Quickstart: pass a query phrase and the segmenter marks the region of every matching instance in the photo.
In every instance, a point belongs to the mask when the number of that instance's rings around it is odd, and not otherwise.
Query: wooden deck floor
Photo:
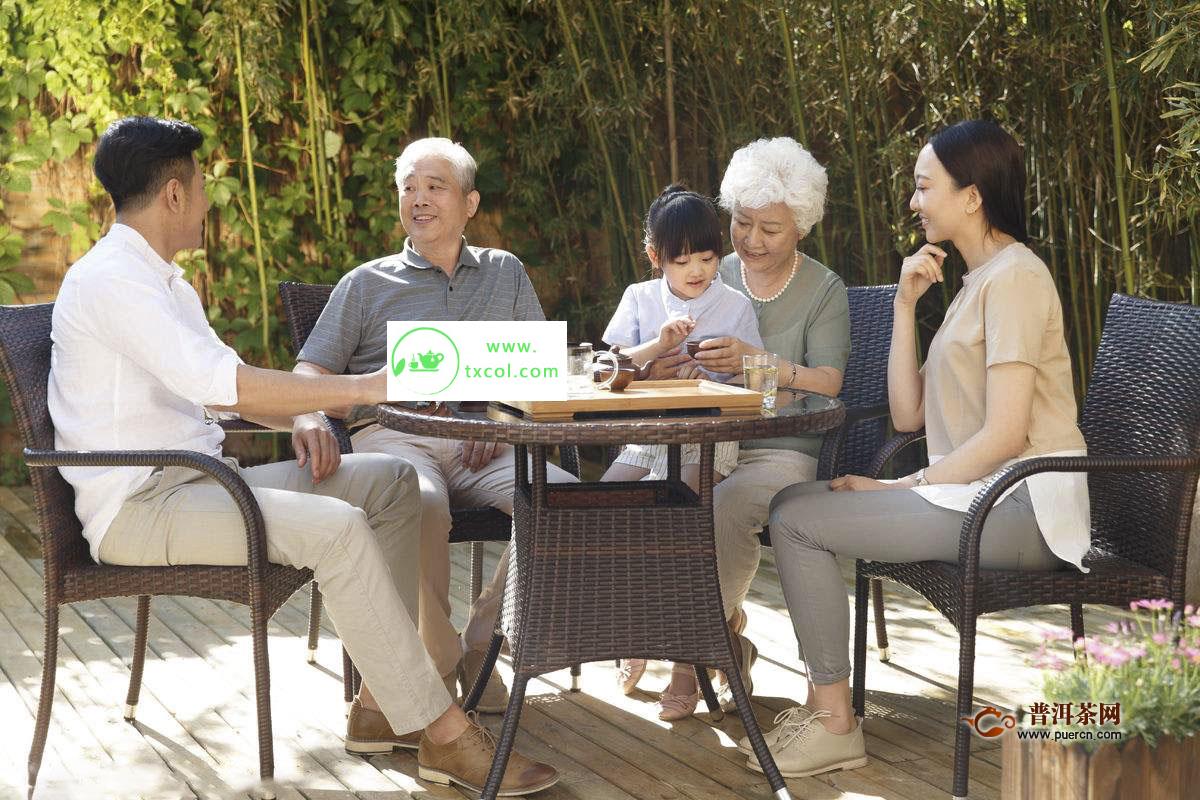
[[[121,720],[133,636],[134,600],[95,602],[64,610],[55,708],[37,798],[241,798],[254,783],[257,764],[248,614],[242,606],[184,598],[155,600],[142,695],[135,726]],[[570,694],[565,671],[531,683],[517,746],[558,766],[564,779],[538,798],[603,800],[768,798],[772,795],[762,775],[748,771],[733,744],[743,732],[735,714],[714,725],[703,714],[678,724],[660,723],[653,714],[655,693],[665,684],[666,671],[656,667],[642,680],[645,690],[628,699],[615,690],[610,663],[584,666],[582,693]],[[957,641],[950,626],[916,596],[891,586],[888,593],[892,661],[882,665],[871,645],[868,666],[868,717],[865,726],[871,763],[863,769],[789,782],[794,796],[816,800],[869,797],[923,800],[949,794]],[[407,753],[361,760],[342,751],[341,647],[326,621],[316,666],[304,663],[307,592],[298,593],[274,618],[269,636],[277,775],[288,800],[462,798],[464,794],[417,781],[415,757]],[[43,622],[40,567],[27,491],[0,491],[0,798],[24,797],[25,767],[39,687]],[[1047,628],[1068,623],[1065,607],[987,617],[978,626],[977,701],[1009,707],[1039,699],[1040,677],[1025,661]],[[804,698],[804,678],[769,550],[748,602],[749,634],[762,652],[755,674],[757,716],[765,725],[780,710]],[[986,799],[1000,796],[999,747],[975,740],[970,797]],[[466,549],[456,547],[453,593],[460,622],[466,606]],[[1088,631],[1113,618],[1109,612],[1089,609]],[[496,729],[499,715],[484,720]]]

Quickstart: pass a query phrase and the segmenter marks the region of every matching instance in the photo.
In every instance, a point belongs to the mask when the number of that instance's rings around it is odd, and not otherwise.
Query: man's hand
[[[496,457],[504,452],[507,446],[496,442],[483,442],[463,441],[461,445],[461,463],[470,471],[477,472],[492,461]]]
[[[854,475],[846,475],[830,481],[829,485],[830,491],[862,491],[898,489],[903,487],[862,476]]]
[[[303,468],[307,463],[310,467],[314,484],[318,484],[336,471],[340,463],[341,454],[337,441],[317,413],[296,416],[293,425],[292,445],[295,453],[298,467]]]
[[[759,354],[765,352],[735,337],[726,336],[701,341],[700,349],[696,357],[702,366],[711,372],[721,373],[740,374],[744,371],[742,357],[748,354]]]

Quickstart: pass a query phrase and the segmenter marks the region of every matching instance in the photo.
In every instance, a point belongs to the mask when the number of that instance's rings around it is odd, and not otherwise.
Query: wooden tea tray
[[[607,416],[618,418],[641,412],[646,416],[663,416],[684,413],[690,415],[754,416],[761,414],[762,394],[742,387],[705,380],[654,380],[633,382],[622,392],[593,389],[591,397],[574,397],[564,400],[494,402],[489,407],[489,416],[497,419],[515,415],[525,420],[559,422],[580,419],[601,419]]]

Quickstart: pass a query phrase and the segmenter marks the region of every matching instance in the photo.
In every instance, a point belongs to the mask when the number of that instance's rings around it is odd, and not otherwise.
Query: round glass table
[[[496,797],[514,739],[528,680],[536,676],[585,662],[635,657],[694,664],[709,711],[718,716],[721,712],[705,668],[723,670],[754,751],[777,798],[790,797],[755,720],[728,634],[719,587],[713,528],[713,456],[715,443],[825,432],[843,423],[846,411],[839,400],[811,393],[779,390],[776,409],[746,416],[645,416],[548,422],[528,421],[503,404],[464,404],[456,408],[438,407],[435,413],[389,405],[378,406],[377,421],[386,427],[419,435],[514,444],[516,479],[513,518],[513,556],[505,590],[504,609],[478,682],[463,704],[469,710],[477,701],[506,635],[511,644],[514,678],[495,758],[482,798]],[[664,479],[627,482],[548,483],[546,463],[550,450],[559,445],[620,445],[633,443],[668,445],[668,473]],[[695,493],[680,478],[680,445],[701,443],[700,479]]]

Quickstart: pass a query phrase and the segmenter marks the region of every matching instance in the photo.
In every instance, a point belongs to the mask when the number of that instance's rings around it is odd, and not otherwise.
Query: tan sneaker
[[[851,732],[839,735],[829,732],[819,720],[830,715],[828,711],[818,711],[783,731],[769,749],[782,775],[790,778],[811,776],[831,771],[857,768],[867,765],[861,722],[856,720],[855,728]],[[747,766],[754,771],[764,772],[755,755],[747,759]]]
[[[813,714],[807,707],[801,705],[781,711],[774,719],[774,728],[763,733],[764,739],[768,747],[774,746],[780,737],[786,733],[790,728],[802,722]],[[748,756],[753,756],[753,751],[748,736],[744,736],[738,741],[737,746],[738,751]]]
[[[347,729],[344,745],[348,753],[359,755],[367,755],[389,753],[396,749],[417,750],[420,743],[422,730],[400,735],[394,733],[381,711],[364,708],[356,697],[352,703],[347,722]]]
[[[495,754],[496,738],[478,723],[474,712],[469,714],[469,727],[455,741],[442,745],[436,744],[427,735],[422,737],[417,756],[419,777],[423,780],[442,785],[458,784],[474,794],[481,793]],[[555,767],[528,759],[514,749],[510,754],[498,795],[505,797],[532,794],[554,785],[560,779]]]
[[[506,711],[509,701],[509,692],[499,672],[494,667],[475,710],[482,713],[502,713]],[[484,651],[472,650],[465,653],[459,667],[459,677],[462,687],[462,697],[465,701],[487,657]]]

